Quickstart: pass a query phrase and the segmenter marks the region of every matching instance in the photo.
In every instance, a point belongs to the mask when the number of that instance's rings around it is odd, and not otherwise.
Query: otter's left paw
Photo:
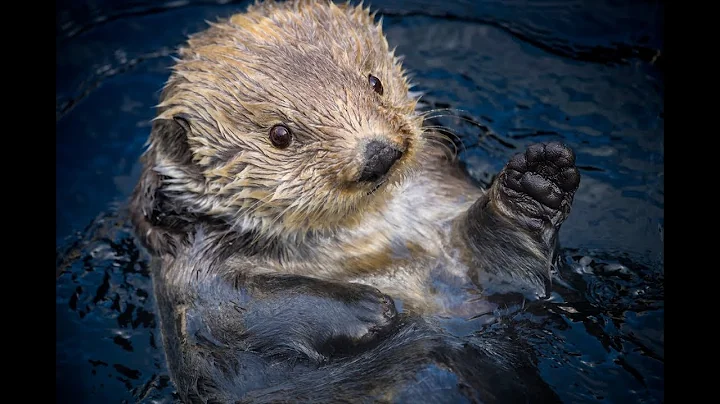
[[[531,228],[538,230],[549,224],[558,229],[569,213],[574,195],[579,186],[580,175],[575,164],[575,153],[568,147],[556,142],[530,145],[524,153],[519,153],[512,158],[498,176],[493,186],[493,198],[510,217],[517,218],[522,217]]]

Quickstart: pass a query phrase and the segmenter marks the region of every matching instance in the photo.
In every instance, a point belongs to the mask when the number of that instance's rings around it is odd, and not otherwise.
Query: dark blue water
[[[487,183],[513,154],[536,141],[561,140],[575,149],[583,177],[572,212],[561,233],[563,259],[553,301],[537,309],[507,308],[505,325],[533,344],[542,378],[567,402],[664,403],[664,263],[663,259],[664,151],[663,6],[660,1],[429,1],[374,1],[369,4],[382,12],[389,41],[399,49],[428,108],[450,108],[455,110],[441,121],[462,139],[461,158],[474,178]],[[73,1],[58,1],[56,32],[57,205],[56,241],[57,391],[63,402],[174,402],[162,351],[145,253],[135,244],[123,205],[140,173],[137,160],[143,149],[160,91],[169,74],[172,50],[190,33],[203,29],[209,21],[243,10],[246,2],[210,1]]]

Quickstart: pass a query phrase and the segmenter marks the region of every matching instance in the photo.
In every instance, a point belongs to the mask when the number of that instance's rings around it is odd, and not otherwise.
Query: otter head
[[[192,37],[179,52],[180,56],[164,91],[145,160],[146,174],[155,178],[138,188],[147,197],[142,208],[148,218],[157,207],[149,204],[162,200],[171,211],[214,218],[235,226],[276,235],[335,229],[358,221],[366,211],[384,203],[390,188],[413,169],[421,143],[422,117],[415,113],[416,99],[410,98],[408,82],[400,61],[389,48],[379,23],[366,9],[327,2],[298,1],[257,5]]]

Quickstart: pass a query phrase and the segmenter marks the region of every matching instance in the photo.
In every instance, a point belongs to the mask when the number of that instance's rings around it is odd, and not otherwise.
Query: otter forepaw
[[[383,336],[396,319],[397,313],[394,302],[391,298],[373,287],[357,284],[339,285],[338,291],[346,296],[342,298],[324,302],[326,307],[318,307],[322,314],[316,320],[311,322],[315,329],[311,345],[315,347],[318,356],[326,360],[334,356],[349,353],[360,347],[372,342]]]
[[[373,287],[355,283],[331,281],[294,275],[265,274],[253,276],[242,285],[253,295],[244,306],[241,314],[243,349],[261,353],[265,355],[289,357],[299,354],[318,364],[331,360],[333,356],[340,355],[360,349],[380,337],[396,323],[397,312],[393,299]],[[230,314],[236,315],[233,309]]]
[[[515,218],[521,217],[534,230],[538,230],[549,224],[557,229],[569,214],[574,196],[580,182],[580,175],[575,164],[575,154],[568,146],[555,142],[530,145],[524,153],[515,154],[499,174],[492,187],[493,199],[508,216]]]
[[[388,296],[374,288],[361,285],[356,285],[362,287],[363,290],[357,296],[357,300],[347,302],[348,307],[353,317],[346,319],[351,327],[356,332],[351,332],[357,340],[364,341],[372,338],[386,329],[393,321],[397,315],[397,312],[394,301]]]

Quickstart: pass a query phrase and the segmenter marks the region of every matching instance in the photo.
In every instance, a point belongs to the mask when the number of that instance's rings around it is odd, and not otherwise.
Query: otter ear
[[[189,169],[192,162],[192,154],[188,142],[188,137],[191,132],[190,121],[190,117],[185,114],[176,114],[169,118],[165,118],[161,115],[153,121],[153,128],[149,140],[151,148],[155,149],[159,157],[163,157],[165,161],[173,165],[180,165],[185,169]]]
[[[148,149],[140,159],[144,169],[130,199],[130,215],[137,236],[141,242],[150,252],[158,254],[173,254],[178,245],[186,238],[193,218],[181,203],[166,192],[165,176],[161,172],[182,172],[190,175],[194,170],[192,164],[192,153],[187,141],[190,126],[188,116],[177,115],[169,119],[154,119]]]
[[[174,116],[173,117],[173,121],[183,129],[185,138],[187,138],[187,136],[190,132],[190,128],[189,117],[185,114],[178,114]]]

